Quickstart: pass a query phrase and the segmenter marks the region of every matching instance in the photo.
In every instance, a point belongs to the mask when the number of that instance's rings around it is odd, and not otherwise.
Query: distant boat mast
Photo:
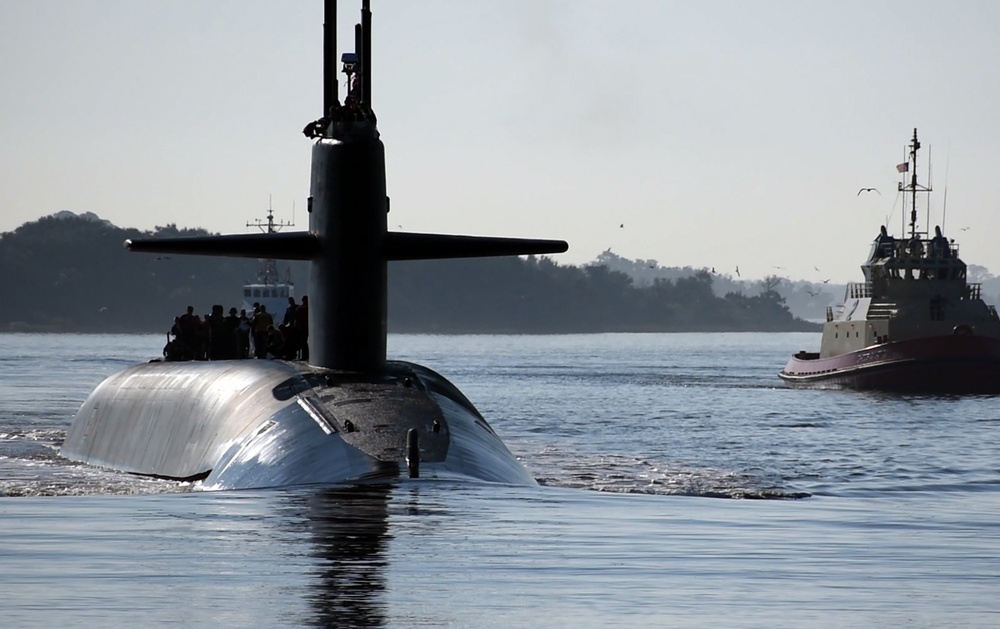
[[[274,234],[279,232],[281,228],[286,227],[294,226],[294,222],[275,221],[273,215],[272,201],[269,194],[269,207],[266,222],[259,219],[252,221],[246,223],[247,228],[254,227],[258,228],[263,232],[269,234]],[[265,284],[278,284],[279,278],[275,260],[270,258],[260,260],[262,267],[258,277],[261,282]],[[290,284],[290,276],[288,281]]]

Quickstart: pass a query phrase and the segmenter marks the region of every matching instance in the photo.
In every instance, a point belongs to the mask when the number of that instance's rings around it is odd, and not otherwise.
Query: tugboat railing
[[[846,299],[851,299],[872,298],[872,286],[871,282],[854,282],[847,284],[846,295]],[[963,299],[974,300],[978,300],[982,298],[982,285],[979,283],[966,283]]]
[[[867,282],[861,283],[853,282],[847,284],[847,298],[851,299],[868,298],[872,297],[872,287],[871,282]]]

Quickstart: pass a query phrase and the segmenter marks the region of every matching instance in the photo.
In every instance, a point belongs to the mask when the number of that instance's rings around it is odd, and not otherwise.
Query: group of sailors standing
[[[164,359],[168,361],[201,360],[225,360],[255,358],[259,359],[274,358],[286,360],[308,360],[308,298],[303,296],[300,304],[296,304],[294,297],[288,297],[288,305],[280,322],[266,309],[265,304],[254,303],[252,313],[232,307],[226,316],[222,305],[213,305],[211,313],[202,318],[194,312],[193,306],[188,306],[185,313],[175,318],[163,351]]]
[[[915,235],[906,241],[898,241],[887,233],[887,228],[883,225],[875,241],[875,247],[872,252],[871,259],[898,257],[921,258],[927,257],[936,258],[948,258],[955,257],[956,253],[951,241],[943,236],[940,226],[935,226],[935,236],[929,240],[929,247],[925,248],[924,241]]]

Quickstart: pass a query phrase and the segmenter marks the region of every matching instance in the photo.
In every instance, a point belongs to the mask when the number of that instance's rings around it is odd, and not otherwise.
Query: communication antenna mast
[[[928,185],[927,189],[928,191],[932,189],[933,182],[932,171],[932,145],[928,145],[928,169],[927,173],[928,177]],[[926,216],[925,229],[927,229],[929,233],[931,223],[930,216],[931,205],[929,196],[928,194],[926,209]]]
[[[279,232],[281,228],[294,226],[294,218],[292,222],[278,221],[274,220],[272,204],[272,195],[269,195],[269,206],[266,221],[258,219],[246,223],[247,228],[256,227],[266,234],[274,234]],[[260,280],[266,284],[275,284],[279,282],[279,277],[276,265],[276,261],[272,258],[260,258],[261,265],[261,269],[258,275]],[[287,275],[290,277],[290,268]]]
[[[910,237],[915,238],[919,235],[916,229],[917,217],[916,201],[917,193],[931,193],[931,187],[918,184],[917,175],[917,153],[921,146],[917,136],[917,131],[915,127],[910,146],[908,160],[898,165],[897,170],[904,175],[904,182],[898,183],[898,191],[903,193],[905,200],[905,193],[909,192],[911,204],[910,221]],[[910,183],[905,185],[906,173],[910,174]]]
[[[943,195],[941,228],[944,230],[946,226],[945,224],[947,203],[948,176],[950,164],[950,149],[947,151],[945,179]]]

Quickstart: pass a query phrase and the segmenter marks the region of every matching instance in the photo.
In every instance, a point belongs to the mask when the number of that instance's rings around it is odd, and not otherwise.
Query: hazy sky
[[[802,279],[856,280],[871,240],[891,213],[890,231],[901,232],[896,167],[915,126],[933,165],[932,225],[940,222],[947,183],[946,234],[959,240],[964,260],[1000,272],[1000,187],[995,182],[1000,164],[1000,1],[720,1],[373,0],[373,102],[387,154],[390,229],[566,239],[571,247],[560,263],[583,264],[605,250],[670,266],[697,265],[751,278],[776,273]],[[57,211],[94,212],[120,226],[146,229],[169,223],[227,233],[246,232],[245,222],[265,216],[270,195],[276,216],[307,228],[310,144],[300,129],[321,114],[322,2],[54,0],[0,0],[0,232]],[[361,1],[340,1],[340,49],[351,40]],[[871,185],[882,193],[856,194]]]

